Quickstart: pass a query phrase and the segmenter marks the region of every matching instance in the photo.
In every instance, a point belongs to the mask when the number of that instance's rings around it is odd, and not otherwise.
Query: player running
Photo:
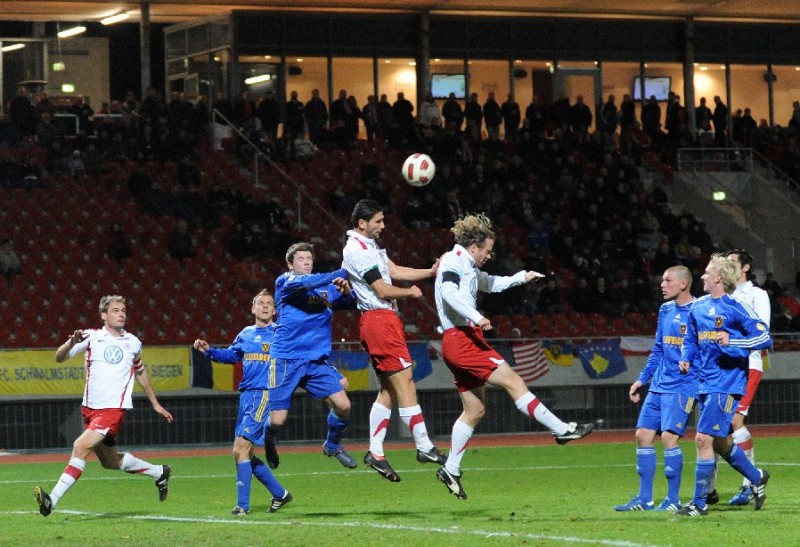
[[[71,457],[59,480],[49,494],[38,485],[34,491],[41,516],[48,516],[66,493],[82,475],[89,455],[94,452],[103,468],[118,470],[133,474],[143,474],[154,478],[161,502],[167,498],[171,468],[167,465],[155,465],[139,459],[128,452],[118,453],[115,439],[122,426],[127,410],[132,408],[133,378],[139,383],[155,411],[169,423],[173,421],[172,415],[160,405],[141,358],[142,344],[138,338],[124,329],[127,314],[125,297],[118,295],[102,296],[99,305],[100,316],[104,324],[100,329],[75,330],[68,340],[56,350],[55,361],[61,363],[85,351],[86,380],[82,404],[82,413],[85,430],[74,442]]]

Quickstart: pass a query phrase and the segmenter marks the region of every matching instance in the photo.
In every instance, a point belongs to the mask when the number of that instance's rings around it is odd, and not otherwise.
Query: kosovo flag
[[[416,383],[433,373],[432,372],[432,364],[428,350],[428,343],[415,343],[408,345],[409,351],[413,364],[413,380]]]
[[[565,343],[560,341],[544,340],[542,343],[544,354],[547,360],[556,365],[570,367],[573,365],[574,355],[573,346],[569,343]]]
[[[356,391],[367,390],[369,387],[369,357],[364,351],[347,351],[333,350],[328,361],[340,371],[348,380],[349,386],[347,391]]]
[[[623,355],[621,351],[619,339],[609,339],[607,340],[592,341],[577,348],[577,352],[581,362],[589,378],[594,379],[603,379],[613,377],[627,370]]]

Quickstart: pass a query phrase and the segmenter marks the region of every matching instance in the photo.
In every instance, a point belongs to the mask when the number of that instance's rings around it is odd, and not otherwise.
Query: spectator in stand
[[[303,103],[298,100],[298,91],[292,90],[290,94],[290,99],[286,104],[283,141],[283,148],[286,159],[293,159],[295,152],[295,140],[299,137],[303,136],[305,132],[305,116]]]
[[[341,149],[348,149],[348,128],[347,130],[348,119],[352,113],[350,104],[348,101],[346,89],[340,89],[338,98],[332,103],[330,112],[331,128],[336,145]]]
[[[159,118],[163,115],[165,111],[163,101],[154,87],[147,87],[146,94],[140,106],[139,112],[144,121],[153,124],[158,123]]]
[[[137,100],[133,91],[128,91],[124,100],[121,105],[121,109],[123,114],[134,114],[138,115],[140,110],[141,106],[138,100]]]
[[[86,135],[90,135],[94,134],[94,128],[91,119],[95,114],[92,108],[84,102],[84,98],[81,95],[74,97],[69,112],[78,117],[79,131],[84,131]]]
[[[728,123],[728,109],[719,96],[714,96],[715,108],[712,115],[715,135],[715,145],[718,147],[724,147],[727,143],[727,134],[726,134]]]
[[[483,111],[478,101],[478,97],[477,93],[471,93],[464,109],[464,117],[466,120],[466,134],[473,142],[478,143],[481,141],[481,130],[483,118]]]
[[[263,99],[258,105],[256,115],[261,122],[262,126],[262,130],[266,132],[266,141],[273,143],[277,142],[277,133],[280,120],[280,106],[272,90],[267,90]]]
[[[114,223],[109,231],[107,232],[105,244],[105,252],[106,256],[117,261],[131,257],[131,246],[119,223]]]
[[[451,135],[460,135],[464,117],[463,110],[459,102],[456,98],[455,93],[451,92],[449,95],[442,108],[442,112],[445,122],[445,131]]]
[[[576,281],[574,286],[570,289],[568,299],[573,312],[586,314],[594,312],[593,299],[593,291],[588,285],[588,280],[584,277],[579,277]]]
[[[39,95],[36,96],[35,101],[34,110],[36,118],[40,118],[42,114],[46,112],[50,114],[51,116],[55,113],[56,109],[55,105],[50,100],[48,95],[46,91],[42,91]]]
[[[496,101],[494,92],[489,92],[487,99],[483,106],[483,114],[486,127],[487,133],[489,139],[495,141],[499,139],[499,128],[502,121],[501,109]]]
[[[256,104],[252,97],[252,93],[248,90],[243,92],[239,100],[236,101],[233,108],[233,116],[232,120],[235,125],[240,128],[245,127],[249,121],[256,117]]]
[[[320,93],[318,89],[313,89],[311,99],[305,104],[305,113],[308,126],[310,139],[315,145],[320,146],[327,140],[326,134],[329,116],[327,106],[324,101],[320,98]]]
[[[599,129],[604,135],[605,142],[613,144],[613,136],[616,132],[618,121],[618,111],[615,102],[615,96],[612,94],[608,96],[607,102],[603,104],[600,115],[601,126]]]
[[[544,285],[539,291],[537,307],[539,311],[547,315],[560,314],[563,310],[561,298],[561,291],[554,277],[549,276]]]
[[[569,108],[569,118],[572,129],[575,133],[587,133],[592,124],[593,115],[591,109],[584,102],[584,98],[581,94],[576,97],[576,103]]]
[[[699,105],[695,109],[695,116],[696,126],[698,130],[709,130],[713,116],[712,110],[706,105],[706,98],[701,96]]]
[[[36,126],[36,141],[38,145],[47,148],[51,147],[57,136],[56,128],[53,126],[50,112],[43,112],[40,117],[40,120]]]
[[[430,91],[426,93],[425,99],[419,110],[419,123],[423,128],[442,127],[442,115],[436,102],[433,97],[432,93]]]
[[[653,141],[660,141],[661,131],[661,109],[655,96],[656,95],[652,95],[645,103],[642,108],[641,121],[642,119],[642,128],[649,138]]]
[[[501,106],[501,112],[505,134],[505,140],[515,142],[518,140],[518,133],[521,120],[521,113],[519,105],[516,101],[513,93],[509,93],[507,99]]]
[[[375,95],[369,95],[365,106],[362,112],[368,141],[370,145],[374,143],[375,136],[380,134],[379,113],[379,107]]]
[[[66,167],[67,173],[77,180],[82,176],[86,174],[86,168],[82,159],[80,150],[73,150],[66,163]]]
[[[2,242],[0,242],[0,274],[7,278],[6,279],[9,287],[13,286],[12,276],[21,274],[22,270],[20,261],[16,253],[13,248],[11,240],[8,238],[3,238]]]
[[[411,102],[406,99],[403,92],[398,92],[397,96],[397,100],[392,106],[392,110],[394,121],[397,127],[399,141],[397,142],[401,147],[410,144],[413,138],[414,132],[414,119],[413,112],[414,108]]]
[[[27,135],[32,134],[36,126],[35,109],[29,98],[27,89],[23,86],[18,87],[16,96],[11,101],[8,109],[11,123],[21,135]]]
[[[170,256],[179,260],[187,258],[194,258],[196,254],[194,250],[194,244],[193,239],[189,231],[188,222],[184,219],[179,219],[176,224],[173,230],[170,234],[167,241],[167,250]]]
[[[395,124],[393,107],[388,101],[387,94],[381,94],[378,104],[378,136],[391,142],[395,140],[394,134],[395,130]]]

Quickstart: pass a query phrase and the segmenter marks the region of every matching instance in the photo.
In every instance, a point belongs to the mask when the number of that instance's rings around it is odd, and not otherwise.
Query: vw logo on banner
[[[117,346],[110,346],[105,349],[104,353],[104,357],[107,362],[111,364],[117,364],[121,362],[123,358],[123,351]]]

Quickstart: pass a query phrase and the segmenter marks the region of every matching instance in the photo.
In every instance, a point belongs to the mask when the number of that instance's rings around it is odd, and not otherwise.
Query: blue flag
[[[577,354],[589,378],[594,379],[603,379],[613,377],[627,370],[626,365],[620,347],[619,339],[602,340],[592,341],[584,345],[577,347]]]
[[[409,351],[413,364],[413,379],[415,383],[432,374],[432,363],[428,351],[428,344],[427,343],[422,343],[408,344]]]

